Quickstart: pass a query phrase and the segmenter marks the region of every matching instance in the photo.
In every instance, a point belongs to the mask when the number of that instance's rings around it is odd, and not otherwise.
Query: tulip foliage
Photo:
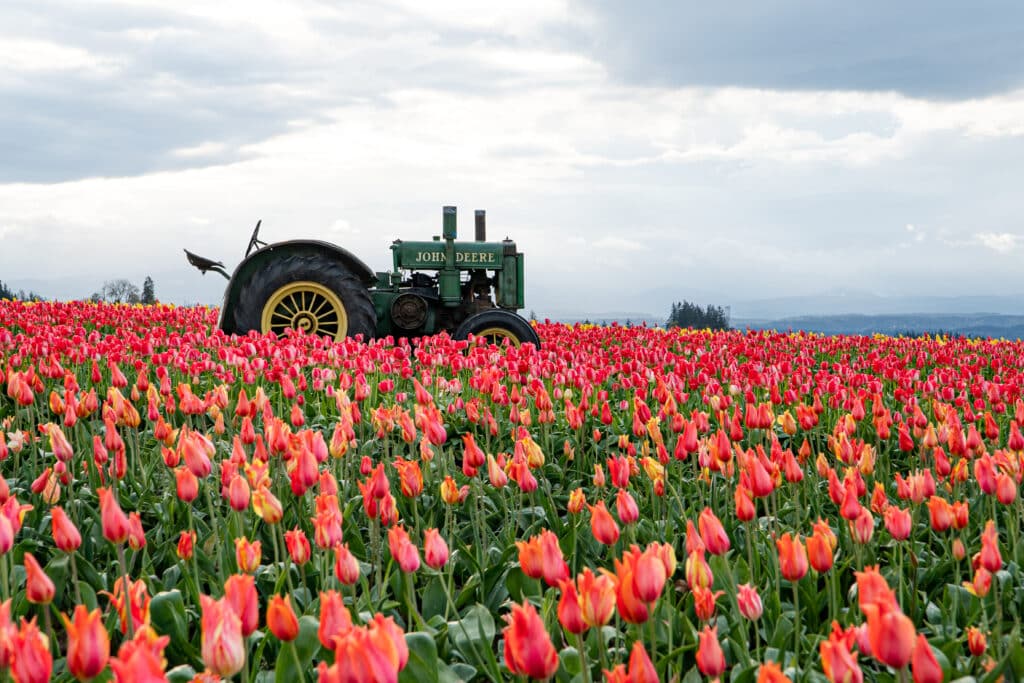
[[[1024,473],[1024,348],[1020,342],[939,338],[847,337],[541,324],[541,349],[434,338],[331,341],[301,334],[229,337],[217,330],[215,309],[5,301],[0,305],[0,677],[20,681],[429,681],[538,679],[564,681],[755,680],[762,681],[1021,680],[1024,676],[1020,621],[1024,609],[1021,481]]]

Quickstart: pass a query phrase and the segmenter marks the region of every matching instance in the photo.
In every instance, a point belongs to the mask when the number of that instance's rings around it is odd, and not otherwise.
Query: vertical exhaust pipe
[[[478,242],[486,242],[486,214],[485,210],[475,210],[475,240]]]

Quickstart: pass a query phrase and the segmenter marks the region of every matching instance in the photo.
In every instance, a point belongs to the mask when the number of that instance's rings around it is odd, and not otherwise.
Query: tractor
[[[203,273],[214,271],[229,280],[220,311],[219,327],[226,333],[244,334],[252,330],[284,334],[289,328],[338,339],[360,335],[365,339],[390,335],[410,338],[446,331],[455,338],[483,337],[493,343],[531,343],[539,347],[539,337],[529,322],[515,312],[524,307],[524,256],[513,241],[486,242],[486,213],[479,209],[475,214],[475,242],[457,241],[457,207],[443,207],[442,236],[434,236],[432,241],[393,241],[393,272],[375,272],[347,249],[324,241],[298,240],[269,243],[259,240],[261,222],[257,222],[242,261],[230,275],[223,264],[185,250],[188,261]]]

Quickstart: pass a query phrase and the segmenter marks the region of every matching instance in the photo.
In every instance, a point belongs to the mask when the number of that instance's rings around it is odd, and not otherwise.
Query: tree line
[[[142,285],[141,289],[129,280],[125,279],[106,280],[100,290],[92,293],[86,300],[97,302],[138,304],[153,304],[157,302],[155,295],[155,285],[153,279],[147,275]],[[0,299],[28,301],[43,301],[44,297],[35,292],[22,290],[14,291],[0,280]]]
[[[666,327],[685,327],[702,329],[723,330],[730,330],[730,316],[726,307],[710,305],[704,307],[685,300],[681,302],[674,302],[671,306],[670,314],[666,322]]]

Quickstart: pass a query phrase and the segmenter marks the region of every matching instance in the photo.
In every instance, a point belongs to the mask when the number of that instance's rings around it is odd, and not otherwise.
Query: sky
[[[910,0],[898,3],[795,0],[755,3],[545,0],[482,4],[474,0],[288,1],[262,0],[3,0],[0,11],[0,280],[56,298],[85,298],[109,279],[154,277],[158,299],[179,303],[218,303],[225,281],[187,266],[182,247],[236,265],[257,219],[268,241],[307,237],[341,243],[377,271],[389,268],[392,239],[427,239],[440,232],[442,205],[458,205],[461,235],[471,239],[473,209],[487,209],[489,238],[511,237],[526,254],[527,308],[543,316],[657,309],[672,299],[724,306],[763,298],[862,293],[884,297],[1018,294],[1024,246],[1024,6],[1017,2]]]

